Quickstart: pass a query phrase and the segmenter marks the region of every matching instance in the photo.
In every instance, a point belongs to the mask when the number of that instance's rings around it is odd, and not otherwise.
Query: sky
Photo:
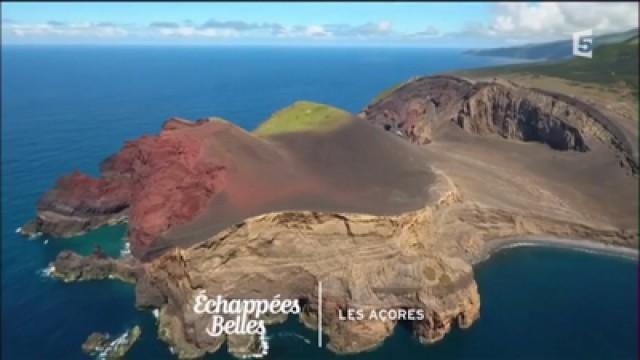
[[[556,3],[552,2],[506,3],[471,2],[459,3],[391,3],[320,3],[219,3],[123,3],[10,3],[2,2],[2,44],[77,44],[134,45],[138,44],[161,45],[235,45],[354,46],[485,47],[513,45],[571,38],[571,32],[592,29],[595,35],[631,29],[638,26],[638,4],[634,2],[620,3]]]

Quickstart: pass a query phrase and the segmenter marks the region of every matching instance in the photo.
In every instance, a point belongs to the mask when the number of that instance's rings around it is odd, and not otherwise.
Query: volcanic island
[[[131,255],[115,259],[98,254],[83,256],[65,250],[53,263],[53,276],[66,281],[118,278],[135,284],[138,308],[158,310],[158,336],[172,347],[180,358],[196,358],[218,351],[226,341],[229,352],[241,356],[258,346],[256,336],[236,335],[213,337],[206,334],[209,319],[192,315],[194,298],[201,290],[231,299],[292,298],[303,304],[300,321],[315,329],[319,309],[318,282],[322,282],[322,330],[328,338],[327,348],[338,353],[354,353],[373,349],[392,333],[398,322],[391,320],[340,321],[337,311],[361,304],[374,308],[423,308],[425,318],[410,323],[414,335],[422,344],[440,341],[453,326],[468,328],[480,315],[480,299],[472,266],[499,248],[522,240],[637,254],[638,158],[637,127],[624,126],[625,120],[576,98],[499,79],[476,80],[444,75],[412,79],[379,96],[357,115],[330,106],[301,101],[277,112],[251,133],[217,117],[190,121],[174,117],[165,122],[159,134],[127,142],[118,153],[103,161],[98,179],[76,172],[61,178],[38,202],[36,217],[22,228],[23,235],[44,233],[59,238],[81,234],[106,225],[127,221]],[[268,316],[269,324],[286,321],[286,316]]]

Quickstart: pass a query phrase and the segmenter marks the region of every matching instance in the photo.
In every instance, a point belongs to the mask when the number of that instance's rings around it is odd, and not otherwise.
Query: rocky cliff
[[[494,134],[511,140],[543,143],[556,150],[589,151],[589,143],[598,142],[609,146],[619,159],[621,165],[636,175],[638,171],[637,157],[630,144],[632,140],[617,125],[596,109],[578,99],[544,90],[519,87],[507,81],[475,82],[448,76],[438,76],[417,79],[407,83],[363,110],[361,116],[387,130],[400,134],[417,143],[429,143],[434,137],[433,132],[450,122],[471,133],[481,135]]]

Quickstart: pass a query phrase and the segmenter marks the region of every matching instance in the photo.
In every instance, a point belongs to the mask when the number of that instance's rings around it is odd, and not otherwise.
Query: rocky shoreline
[[[137,341],[141,335],[142,331],[140,327],[136,325],[113,340],[111,340],[109,334],[96,332],[92,333],[82,345],[83,352],[89,355],[96,355],[97,359],[114,360],[118,360],[124,358],[126,354]]]
[[[56,258],[49,266],[49,276],[55,279],[65,282],[87,281],[94,280],[117,279],[129,283],[135,283],[143,271],[141,263],[136,259],[130,256],[122,258],[113,258],[102,254],[99,250],[88,256],[79,255],[71,251],[61,251]]]

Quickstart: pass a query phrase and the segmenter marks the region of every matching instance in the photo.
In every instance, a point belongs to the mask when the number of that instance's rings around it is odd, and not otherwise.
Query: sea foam
[[[52,264],[49,265],[49,266],[39,271],[40,275],[43,277],[51,277],[51,275],[55,270],[55,266]]]
[[[97,354],[96,359],[102,360],[106,360],[108,355],[118,346],[127,342],[129,335],[129,331],[125,331],[124,333],[112,341],[103,348],[99,350],[101,351]]]
[[[130,248],[130,244],[127,240],[122,250],[120,252],[120,257],[124,257],[131,254]]]

